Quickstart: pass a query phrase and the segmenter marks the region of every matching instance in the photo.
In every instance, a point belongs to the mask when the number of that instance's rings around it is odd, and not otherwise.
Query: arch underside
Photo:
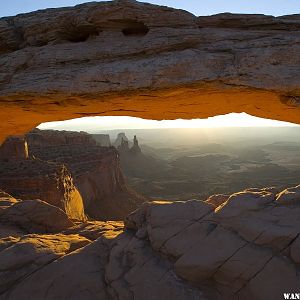
[[[3,105],[0,112],[0,118],[7,121],[0,125],[1,129],[0,139],[4,139],[8,135],[16,135],[24,133],[44,122],[63,120],[82,117],[93,116],[120,116],[122,115],[161,120],[164,119],[176,119],[180,118],[184,119],[203,118],[234,112],[245,112],[249,114],[264,118],[286,121],[300,124],[300,110],[298,105],[290,100],[268,91],[233,88],[222,90],[204,87],[192,86],[194,87],[181,87],[152,91],[128,92],[123,94],[107,95],[100,96],[97,98],[84,96],[80,97],[67,97],[63,95],[56,95],[52,98],[30,97],[26,100],[11,100]]]
[[[110,1],[112,2],[91,3],[69,8],[47,10],[0,19],[0,141],[9,135],[21,134],[44,122],[99,115],[124,115],[152,119],[203,118],[233,112],[243,112],[260,117],[292,122],[300,124],[300,17],[294,16],[273,17],[260,15],[238,15],[224,14],[208,17],[197,17],[184,11],[131,1]],[[41,18],[47,21],[41,23]]]

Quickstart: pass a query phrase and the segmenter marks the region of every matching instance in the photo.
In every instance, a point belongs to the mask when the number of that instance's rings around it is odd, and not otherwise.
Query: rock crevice
[[[61,234],[53,233],[34,233],[39,229],[33,226],[25,233],[17,229],[25,219],[15,219],[16,214],[10,214],[17,222],[0,223],[1,232],[10,225],[11,237],[0,238],[0,261],[5,261],[5,269],[2,264],[0,280],[1,299],[23,299],[21,295],[32,294],[34,299],[71,299],[75,294],[78,298],[89,299],[176,299],[181,300],[188,299],[227,300],[242,299],[256,300],[269,296],[273,299],[280,299],[286,290],[297,291],[299,287],[299,217],[298,186],[279,192],[275,188],[257,189],[249,189],[223,198],[223,203],[213,205],[209,203],[215,197],[210,197],[207,201],[167,202],[158,202],[146,203],[126,218],[124,231],[121,223],[105,222],[83,222],[79,224],[68,224]],[[2,212],[14,210],[23,203],[2,192],[0,200],[3,204]],[[286,195],[288,190],[293,192],[288,196],[291,202],[281,203],[276,200]],[[49,204],[40,202],[38,210],[43,213],[42,207]],[[14,260],[8,260],[10,253],[14,253]],[[16,271],[16,258],[19,263]],[[24,201],[24,205],[32,202]],[[30,261],[38,261],[33,265]]]

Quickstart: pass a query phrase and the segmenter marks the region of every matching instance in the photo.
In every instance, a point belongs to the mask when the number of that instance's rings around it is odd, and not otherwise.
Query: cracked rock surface
[[[0,241],[0,299],[28,299],[28,294],[33,299],[147,299],[209,300],[222,299],[282,299],[282,292],[300,290],[299,266],[300,262],[300,199],[298,186],[279,191],[274,188],[250,189],[230,195],[226,195],[211,197],[206,201],[168,202],[156,201],[144,204],[125,219],[125,229],[122,222],[108,222],[94,221],[79,222],[58,233],[35,233],[33,227],[27,231],[18,223],[1,223],[0,231],[4,233],[10,225],[6,236],[2,234]],[[2,192],[0,195],[1,211],[7,210],[21,202]],[[219,199],[211,204],[212,199]]]

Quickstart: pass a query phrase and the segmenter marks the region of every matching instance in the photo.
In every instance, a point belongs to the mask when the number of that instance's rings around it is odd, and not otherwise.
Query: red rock
[[[24,200],[40,199],[63,210],[72,219],[84,220],[85,216],[82,197],[73,183],[73,179],[70,173],[64,165],[40,160],[38,159],[28,159],[24,160],[21,160],[2,162],[0,166],[0,188],[13,195]]]
[[[7,224],[11,224],[21,228],[26,231],[32,233],[39,233],[60,232],[74,225],[74,224],[68,217],[64,211],[55,206],[51,205],[46,202],[39,200],[27,200],[25,201],[20,201],[8,207],[0,213],[1,219],[1,223]]]
[[[74,179],[74,183],[83,198],[85,210],[87,215],[97,219],[106,220],[119,220],[123,219],[140,204],[145,201],[145,198],[139,195],[127,187],[126,183],[120,168],[119,152],[113,147],[104,147],[98,146],[92,136],[86,133],[81,132],[77,132],[46,130],[35,130],[26,135],[30,151],[34,156],[44,161],[50,161],[66,165],[71,174]]]
[[[12,136],[8,138],[7,138],[0,148],[0,160],[12,160],[27,159],[29,155],[28,152],[28,146],[24,136]]]

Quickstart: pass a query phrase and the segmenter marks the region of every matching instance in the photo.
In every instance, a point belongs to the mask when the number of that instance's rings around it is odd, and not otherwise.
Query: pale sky
[[[164,5],[184,9],[191,12],[196,15],[208,15],[225,12],[240,13],[257,13],[277,16],[289,14],[300,14],[300,0],[205,0],[150,0],[148,1],[143,1],[155,4]],[[0,0],[0,16],[6,16],[33,11],[40,9],[57,7],[72,6],[89,1],[75,0]]]
[[[244,113],[230,113],[230,114],[212,117],[207,119],[199,119],[185,120],[181,119],[175,120],[165,120],[161,121],[151,120],[147,120],[133,117],[121,116],[88,117],[66,121],[43,123],[37,128],[44,129],[48,129],[71,130],[80,131],[80,130],[92,132],[93,131],[119,129],[137,129],[170,128],[205,128],[228,127],[272,127],[293,126],[297,126],[294,124],[285,122],[277,121],[255,117]]]

